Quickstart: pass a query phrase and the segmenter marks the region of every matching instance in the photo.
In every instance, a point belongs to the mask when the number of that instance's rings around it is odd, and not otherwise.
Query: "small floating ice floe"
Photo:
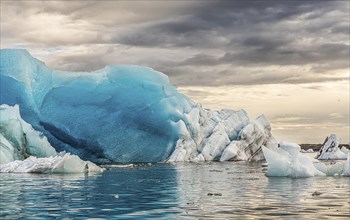
[[[105,165],[101,165],[102,167],[107,169],[122,168],[133,168],[134,166],[134,164],[109,164]]]
[[[324,176],[332,176],[337,175],[346,176],[350,176],[350,153],[348,153],[346,161],[340,161],[333,163],[322,162],[316,159],[311,158],[300,153],[301,147],[297,144],[283,141],[279,145],[280,147],[275,151],[262,146],[262,148],[265,158],[268,164],[266,175],[269,176],[292,177],[294,178],[301,177]]]
[[[39,158],[32,156],[24,160],[17,160],[4,164],[0,164],[0,172],[7,173],[79,173],[96,172],[100,172],[104,170],[90,161],[85,161],[81,160],[78,156],[63,152],[57,155],[43,158]]]

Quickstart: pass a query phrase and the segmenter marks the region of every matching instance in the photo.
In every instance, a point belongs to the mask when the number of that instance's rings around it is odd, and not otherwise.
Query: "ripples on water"
[[[310,219],[337,218],[350,219],[350,178],[340,177],[321,177],[292,179],[288,178],[268,178],[263,175],[261,163],[227,162],[228,163],[184,164],[168,164],[142,165],[134,167],[117,168],[94,175],[86,175],[82,174],[74,175],[18,174],[0,174],[0,218],[46,219],[51,218],[81,219],[92,218],[124,219],[135,218],[189,219],[208,218],[226,219],[277,218],[303,218]],[[322,192],[317,196],[312,196],[314,191]],[[119,195],[118,200],[113,196]]]

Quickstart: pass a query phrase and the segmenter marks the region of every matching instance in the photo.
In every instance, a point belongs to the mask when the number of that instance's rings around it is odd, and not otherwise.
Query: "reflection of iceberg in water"
[[[167,212],[172,213],[176,208],[178,203],[177,184],[177,174],[173,165],[161,164],[162,165],[142,166],[137,166],[137,168],[119,168],[115,170],[89,175],[85,174],[19,174],[5,173],[1,174],[1,192],[7,192],[1,194],[0,205],[0,218],[21,218],[25,219],[40,218],[44,219],[57,218],[96,218],[100,217],[110,219],[140,217],[157,219],[165,215]],[[113,196],[119,195],[118,200]]]
[[[315,218],[321,217],[331,218],[336,215],[343,216],[348,216],[348,196],[349,182],[347,178],[327,178],[323,177],[294,179],[290,178],[266,178],[260,170],[262,162],[244,162],[230,163],[224,162],[199,164],[187,163],[173,165],[169,164],[139,165],[111,170],[94,175],[22,174],[1,174],[2,178],[0,182],[1,192],[5,191],[0,200],[0,218],[9,219],[32,219],[36,218],[47,219],[59,218],[64,219],[76,218],[81,219],[93,218],[112,219],[129,219],[133,218],[156,219],[241,219],[246,218],[250,219],[259,218],[270,219],[277,216]],[[321,196],[311,196],[316,191],[320,192]],[[331,197],[333,203],[329,203]]]
[[[260,170],[262,165],[260,162],[237,162],[235,163],[187,164],[177,164],[177,185],[179,197],[179,207],[186,215],[196,219],[201,218],[218,219],[251,219],[260,218],[269,219],[282,216],[293,218],[317,218],[324,217],[331,218],[331,214],[343,216],[348,216],[348,197],[347,190],[349,187],[349,182],[347,178],[328,178],[324,177],[310,178],[278,178],[274,177],[266,178]],[[331,206],[329,203],[330,196],[336,200]],[[316,191],[321,192],[321,196],[311,196]],[[214,196],[215,193],[221,193],[221,196]]]
[[[93,190],[95,194],[102,195],[99,199],[99,203],[96,208],[110,209],[109,215],[130,218],[134,216],[140,216],[151,215],[147,218],[154,218],[161,217],[166,212],[171,212],[171,208],[176,207],[178,197],[176,189],[177,187],[177,174],[174,167],[169,164],[164,164],[156,165],[147,166],[149,165],[140,165],[133,168],[120,168],[107,172],[103,172],[94,183]],[[116,193],[119,197],[119,199],[112,198]]]
[[[302,207],[295,208],[299,204],[305,202],[305,198],[310,197],[310,192],[313,185],[314,179],[310,178],[283,178],[269,177],[266,186],[264,190],[264,195],[261,202],[273,212],[280,213],[280,216],[284,215],[287,216],[289,215],[287,214],[292,212],[293,209],[298,209],[300,213]],[[312,204],[309,204],[304,206],[307,207]],[[292,210],[286,211],[290,209]]]
[[[89,174],[84,173],[72,174],[57,174],[53,175],[43,174],[29,174],[24,173],[22,174],[2,173],[0,187],[1,190],[0,209],[1,218],[8,216],[17,216],[15,217],[7,217],[11,219],[20,217],[26,219],[33,218],[34,215],[37,215],[39,210],[43,212],[51,212],[53,217],[57,214],[70,209],[70,204],[72,201],[69,195],[73,198],[77,193],[82,200],[86,199],[91,188],[85,187],[89,185],[87,183],[83,190],[78,190],[82,188],[79,184],[83,183],[87,180],[96,180],[99,174]],[[24,215],[22,208],[26,210]],[[34,213],[31,215],[27,213],[29,213]]]
[[[178,191],[180,200],[179,203],[180,208],[189,216],[196,218],[213,218],[228,219],[239,216],[254,214],[254,209],[258,204],[258,198],[263,197],[261,187],[261,182],[266,182],[266,180],[259,170],[261,167],[261,163],[249,162],[234,162],[236,163],[222,162],[224,163],[198,164],[176,164],[177,173]]]
[[[289,216],[293,219],[306,219],[310,218],[319,219],[325,218],[326,219],[333,219],[336,217],[344,218],[348,219],[349,215],[349,196],[348,191],[343,189],[349,189],[350,183],[347,178],[329,178],[325,177],[309,178],[285,178],[269,177],[265,190],[266,200],[263,202],[271,207],[275,207],[277,211],[286,210],[279,216]]]
[[[284,178],[270,177],[272,178],[268,178],[268,180],[265,191],[265,195],[271,195],[271,197],[276,197],[276,196],[280,197],[281,201],[280,201],[282,205],[284,200],[285,203],[297,203],[300,199],[300,198],[304,196],[308,193],[307,189],[314,184],[315,181],[319,181],[312,178]]]
[[[2,173],[0,186],[2,191],[0,202],[0,218],[8,216],[21,216],[24,218],[33,218],[27,213],[33,213],[37,217],[38,212],[43,218],[52,217],[58,217],[63,218],[65,215],[77,217],[106,216],[114,216],[115,218],[121,215],[131,216],[136,215],[141,215],[140,210],[149,214],[153,213],[150,217],[155,218],[168,210],[170,211],[177,203],[176,178],[177,174],[173,166],[169,164],[159,165],[161,166],[154,165],[150,166],[144,165],[127,166],[123,168],[119,166],[114,170],[101,173],[57,174],[42,174]],[[21,209],[26,209],[26,215],[23,215]],[[115,195],[119,195],[119,199],[115,199]],[[34,205],[33,201],[37,201]]]

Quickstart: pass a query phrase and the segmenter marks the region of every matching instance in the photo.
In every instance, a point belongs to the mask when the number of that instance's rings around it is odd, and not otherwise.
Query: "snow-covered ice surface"
[[[10,106],[4,104],[0,106],[0,172],[38,173],[65,173],[88,172],[95,172],[102,171],[102,169],[96,165],[88,161],[83,161],[77,156],[62,152],[58,154],[50,144],[45,136],[40,132],[33,129],[33,127],[22,119],[20,114],[18,105]]]
[[[307,156],[300,152],[301,147],[297,144],[283,141],[279,144],[279,148],[277,150],[273,150],[263,147],[263,152],[268,165],[266,176],[281,176],[297,178],[298,177],[326,176],[332,176],[336,175],[349,176],[350,153],[348,153],[346,161],[330,162],[326,162],[311,158]]]
[[[23,50],[2,49],[0,70],[1,92],[0,104],[14,105],[18,104],[23,118],[37,130],[41,131],[58,151],[65,150],[86,159],[99,162],[145,162],[174,161],[247,160],[258,160],[263,158],[261,146],[273,149],[277,147],[277,143],[271,134],[271,128],[264,115],[251,122],[244,110],[228,110],[214,111],[205,109],[185,96],[177,92],[176,88],[170,83],[167,76],[150,68],[137,66],[117,65],[110,65],[94,72],[81,72],[77,73],[52,70]]]
[[[326,138],[322,146],[318,152],[317,153],[317,158],[321,160],[340,159],[346,159],[348,154],[349,150],[344,147],[341,149],[339,149],[339,145],[341,141],[342,140],[335,135],[336,134],[331,134],[330,136]]]

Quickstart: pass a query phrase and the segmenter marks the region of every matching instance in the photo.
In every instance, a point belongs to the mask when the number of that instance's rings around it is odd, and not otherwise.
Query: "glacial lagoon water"
[[[299,218],[306,219],[328,219],[333,218],[350,219],[350,178],[343,177],[283,178],[269,178],[264,175],[261,162],[254,163],[242,162],[229,162],[221,163],[213,162],[201,164],[186,163],[168,164],[142,164],[131,167],[113,168],[102,173],[85,175],[79,174],[50,175],[46,174],[0,174],[0,219],[90,219],[201,219],[205,218],[214,219],[251,219],[255,218],[276,219],[284,218],[291,219]],[[312,195],[316,190],[320,195]]]

